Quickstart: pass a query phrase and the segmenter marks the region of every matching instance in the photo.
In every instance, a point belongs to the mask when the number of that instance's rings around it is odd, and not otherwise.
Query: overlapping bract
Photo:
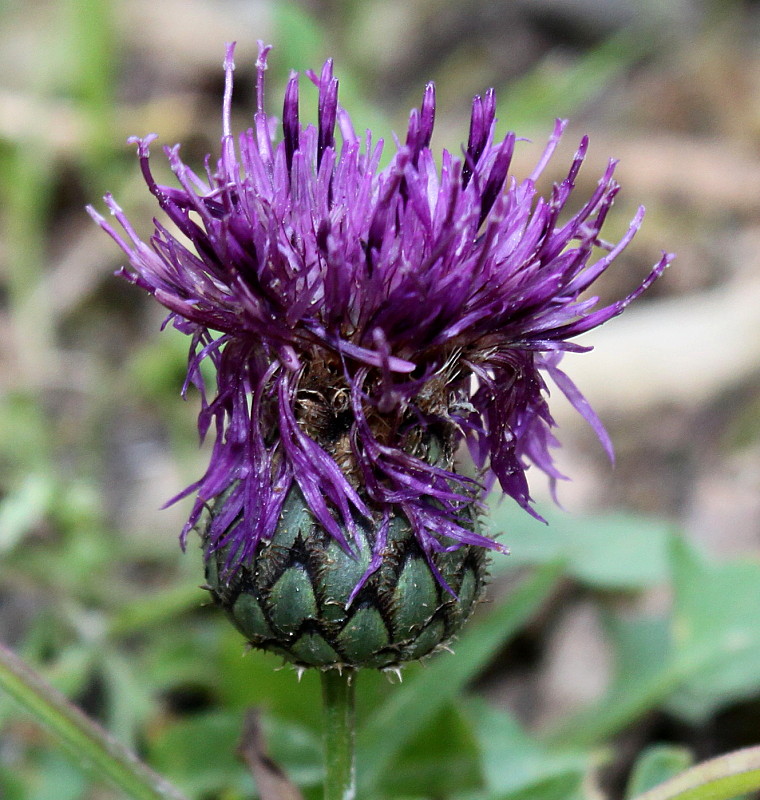
[[[193,338],[187,380],[201,390],[200,432],[215,425],[216,438],[208,472],[182,494],[198,493],[184,536],[212,498],[227,493],[209,533],[210,548],[229,547],[231,569],[252,556],[259,542],[272,536],[290,487],[296,481],[317,521],[349,551],[356,515],[376,519],[378,534],[369,574],[380,565],[384,531],[392,514],[406,515],[425,554],[466,544],[502,549],[464,523],[473,502],[493,478],[523,507],[531,509],[526,471],[531,463],[557,480],[549,448],[555,445],[544,377],[551,378],[610,447],[597,417],[558,365],[563,350],[582,350],[569,340],[617,315],[650,285],[671,260],[665,254],[642,285],[620,302],[601,307],[584,293],[635,235],[644,214],[640,209],[618,245],[604,244],[599,233],[618,189],[612,161],[583,207],[572,216],[563,213],[588,146],[584,137],[567,175],[547,199],[537,196],[535,182],[557,146],[565,124],[559,120],[532,176],[520,181],[508,175],[516,135],[495,142],[495,99],[492,90],[473,101],[468,147],[459,158],[444,150],[438,167],[430,147],[435,111],[434,85],[427,84],[421,107],[412,111],[407,136],[385,169],[378,168],[383,142],[357,136],[347,113],[337,105],[338,84],[328,60],[319,76],[308,74],[319,90],[318,126],[300,125],[298,76],[291,77],[285,93],[281,140],[276,144],[276,121],[264,112],[263,84],[269,47],[259,47],[257,105],[253,127],[234,138],[230,121],[234,46],[228,46],[220,160],[200,177],[180,160],[178,146],[164,149],[180,187],[157,185],[148,166],[151,137],[135,140],[147,185],[182,237],[157,222],[150,243],[141,242],[114,199],[105,197],[126,238],[90,208],[90,213],[127,254],[131,268],[121,273],[168,308],[173,325]],[[409,443],[436,429],[466,440],[482,479],[478,483],[453,471],[450,459],[435,458]],[[208,401],[199,365],[206,358],[216,367],[217,390]]]

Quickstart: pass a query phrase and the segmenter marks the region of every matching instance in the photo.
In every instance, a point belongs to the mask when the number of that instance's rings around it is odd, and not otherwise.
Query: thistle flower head
[[[221,156],[198,174],[181,160],[178,146],[163,148],[179,185],[158,185],[149,167],[149,147],[155,136],[135,140],[146,184],[177,231],[157,220],[150,242],[141,241],[112,196],[104,199],[124,232],[118,232],[91,208],[90,213],[126,253],[130,266],[120,274],[150,293],[169,310],[169,321],[192,339],[186,386],[196,385],[203,401],[198,423],[202,437],[213,425],[216,436],[208,471],[181,495],[197,494],[182,540],[209,504],[224,498],[203,533],[207,553],[225,553],[219,568],[229,581],[276,535],[288,500],[297,490],[311,517],[339,550],[356,558],[362,546],[369,551],[350,591],[349,605],[382,567],[392,523],[402,518],[440,587],[455,594],[437,556],[463,548],[505,549],[476,530],[472,509],[493,482],[529,512],[532,507],[526,472],[532,464],[554,481],[561,477],[552,460],[554,422],[547,404],[547,378],[563,391],[610,451],[609,441],[592,409],[558,366],[563,352],[584,350],[572,338],[613,318],[650,285],[671,260],[666,254],[639,287],[618,302],[602,306],[586,291],[631,241],[643,218],[641,208],[618,244],[605,243],[600,232],[618,190],[612,160],[592,193],[575,213],[566,212],[589,143],[583,138],[566,176],[545,199],[537,194],[536,181],[557,147],[566,123],[558,120],[532,175],[519,180],[508,173],[517,137],[496,138],[495,96],[492,90],[473,100],[467,148],[436,158],[430,146],[435,116],[435,88],[429,83],[388,166],[379,168],[384,143],[356,133],[348,113],[338,105],[338,83],[329,60],[319,75],[307,72],[319,95],[317,125],[302,125],[299,116],[299,76],[293,74],[286,87],[281,122],[265,113],[264,83],[269,47],[261,45],[257,64],[257,107],[250,130],[232,134],[233,45],[227,46]],[[456,472],[453,453],[465,441],[477,468],[475,479]],[[208,360],[216,370],[216,388],[208,394],[200,368]],[[362,532],[369,524],[375,533],[368,539]]]

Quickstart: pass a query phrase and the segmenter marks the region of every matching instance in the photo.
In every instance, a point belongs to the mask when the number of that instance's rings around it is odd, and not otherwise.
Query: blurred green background
[[[454,3],[431,0],[122,0],[2,0],[0,18],[0,639],[194,798],[229,800],[253,796],[254,784],[233,755],[244,708],[262,706],[272,753],[311,798],[320,796],[319,701],[314,675],[300,682],[273,657],[250,653],[216,610],[203,606],[201,558],[193,541],[183,557],[176,540],[189,504],[158,510],[205,467],[195,432],[196,398],[179,399],[188,342],[173,330],[159,334],[162,309],[111,273],[122,263],[116,247],[86,216],[83,206],[111,190],[143,234],[155,212],[126,137],[156,132],[194,164],[218,148],[224,41],[237,39],[235,117],[241,128],[251,115],[256,38],[274,43],[268,89],[274,114],[290,69],[316,68],[333,55],[344,105],[357,123],[392,141],[430,78],[438,84],[437,146],[457,151],[466,138],[471,95],[496,86],[501,126],[529,138],[516,155],[515,173],[528,174],[557,115],[572,121],[545,184],[561,176],[582,133],[591,134],[591,151],[579,185],[579,198],[594,185],[609,157],[620,158],[621,193],[607,235],[621,235],[640,202],[649,209],[644,228],[599,289],[607,300],[634,288],[664,248],[680,254],[676,264],[627,315],[591,335],[595,352],[567,358],[566,367],[598,409],[617,446],[613,471],[590,431],[560,403],[561,466],[574,480],[559,488],[566,513],[549,507],[539,478],[534,491],[552,524],[546,529],[506,504],[495,504],[491,523],[514,553],[494,564],[491,596],[451,655],[408,669],[401,687],[374,673],[360,676],[360,785],[365,798],[538,798],[621,797],[696,759],[760,741],[760,104],[760,3],[719,0],[472,0]],[[119,795],[94,780],[10,701],[0,695],[0,798],[11,800],[105,800]]]

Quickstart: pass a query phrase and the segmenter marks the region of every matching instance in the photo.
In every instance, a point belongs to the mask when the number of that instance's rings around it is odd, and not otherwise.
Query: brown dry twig
[[[261,800],[304,800],[301,792],[287,777],[281,768],[268,755],[263,733],[260,722],[260,713],[258,709],[249,709],[245,715],[240,742],[236,753],[248,767],[256,784]]]

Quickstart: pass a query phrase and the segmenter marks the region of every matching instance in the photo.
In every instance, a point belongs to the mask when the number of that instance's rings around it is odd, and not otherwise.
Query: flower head
[[[571,339],[619,314],[655,280],[672,258],[665,254],[640,287],[620,301],[602,307],[585,292],[630,242],[643,220],[640,208],[622,239],[614,246],[601,240],[601,229],[618,191],[612,160],[592,193],[573,215],[565,211],[588,146],[584,137],[564,179],[544,198],[537,195],[536,181],[557,147],[566,123],[558,121],[533,173],[523,180],[508,174],[517,137],[495,138],[495,97],[492,90],[473,100],[468,142],[461,155],[443,151],[439,164],[430,147],[435,115],[435,88],[429,83],[387,168],[379,167],[384,142],[356,134],[348,114],[338,104],[338,83],[329,60],[319,74],[307,73],[319,92],[318,124],[303,126],[299,118],[299,76],[289,78],[280,125],[264,111],[264,76],[270,47],[261,45],[257,65],[257,108],[251,128],[235,137],[230,126],[234,46],[227,46],[221,156],[198,175],[180,159],[178,145],[164,150],[179,186],[158,185],[148,164],[152,136],[135,140],[147,186],[180,234],[157,222],[149,244],[140,240],[112,196],[105,199],[126,237],[90,208],[90,213],[128,255],[130,267],[120,273],[169,308],[171,324],[193,338],[186,384],[197,385],[203,401],[198,424],[202,436],[214,425],[216,437],[207,473],[182,494],[198,494],[183,537],[214,498],[225,498],[204,536],[208,552],[225,551],[224,569],[232,573],[275,535],[288,494],[297,485],[313,518],[346,553],[356,553],[358,524],[372,523],[377,531],[366,566],[350,597],[380,568],[390,520],[403,517],[441,586],[449,588],[433,556],[462,547],[505,548],[473,529],[471,507],[494,480],[525,509],[532,507],[526,472],[533,464],[554,480],[561,477],[551,459],[554,423],[547,402],[549,377],[591,424],[608,450],[611,446],[595,414],[559,366],[562,352],[585,350]],[[477,481],[454,470],[454,451],[465,440],[479,473]],[[215,366],[217,387],[209,399],[201,372],[204,359]]]

